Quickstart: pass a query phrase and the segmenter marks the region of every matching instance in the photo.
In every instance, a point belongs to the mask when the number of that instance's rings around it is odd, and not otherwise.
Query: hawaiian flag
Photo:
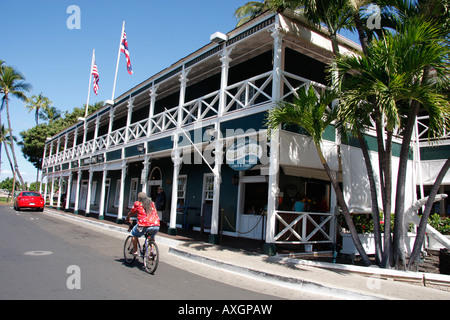
[[[99,88],[98,82],[99,84],[99,75],[97,66],[95,61],[94,59],[93,69],[92,67],[93,83],[93,89],[96,96]]]
[[[127,61],[127,70],[130,75],[133,74],[133,71],[131,66],[130,57],[128,49],[128,45],[125,31],[124,30],[121,42],[120,51],[124,53]]]

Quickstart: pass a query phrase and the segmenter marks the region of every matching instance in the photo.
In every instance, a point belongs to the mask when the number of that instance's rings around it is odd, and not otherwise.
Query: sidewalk
[[[174,236],[167,235],[166,227],[162,226],[156,238],[158,242],[169,246],[169,253],[184,259],[188,259],[226,271],[236,273],[290,288],[308,292],[321,294],[339,299],[388,299],[429,300],[450,300],[450,276],[417,272],[409,272],[362,267],[350,265],[335,264],[276,256],[270,257],[262,253],[263,242],[254,240],[222,236],[221,245],[208,244],[208,234],[178,229],[178,234]],[[105,220],[100,220],[46,208],[44,213],[49,213],[126,233],[128,226]]]

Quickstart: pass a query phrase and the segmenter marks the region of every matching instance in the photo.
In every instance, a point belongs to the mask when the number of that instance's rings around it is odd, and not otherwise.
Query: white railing
[[[326,86],[321,84],[302,77],[285,71],[281,71],[281,81],[283,88],[288,88],[284,94],[281,98],[281,100],[285,100],[293,95],[297,97],[297,91],[303,87],[312,85],[317,94],[323,93],[327,88]]]
[[[428,126],[429,120],[429,116],[427,115],[428,116],[423,116],[417,117],[417,122],[418,138],[419,142],[426,142],[428,141],[428,137],[429,125]],[[450,131],[448,131],[444,130],[442,137],[439,137],[439,140],[444,139],[450,139]]]
[[[285,211],[276,211],[275,214],[278,224],[278,232],[275,236],[275,243],[294,244],[330,243],[334,242],[335,229],[334,216],[330,213],[301,212]]]
[[[150,120],[150,124],[151,128],[150,130],[150,134],[162,133],[162,132],[175,128],[176,126],[174,122],[176,122],[178,117],[178,113],[179,111],[178,107],[173,107],[175,108],[170,109],[158,114],[153,116]]]
[[[145,138],[147,136],[148,126],[149,121],[146,119],[141,120],[141,121],[131,124],[128,129],[128,141],[136,140],[141,138]]]
[[[199,121],[201,121],[212,116],[216,116],[218,114],[220,91],[218,90],[207,95],[197,99],[191,101],[181,106],[181,125],[187,125]]]
[[[263,103],[271,102],[272,98],[272,88],[273,72],[270,71],[265,73],[240,82],[229,86],[225,90],[227,101],[224,109],[224,113],[246,108]],[[270,93],[265,92],[266,88]]]
[[[153,135],[175,129],[177,125],[186,126],[218,115],[220,99],[220,89],[206,95],[170,109],[154,115],[150,118],[134,123],[128,127],[124,127],[81,144],[44,159],[44,167],[75,159],[100,151],[104,151],[110,148],[119,146],[128,142],[146,138]],[[273,72],[269,71],[228,86],[224,90],[225,101],[223,113],[226,114],[266,103],[272,102],[272,94]],[[282,86],[289,89],[282,98],[284,99],[293,94],[302,86],[312,84],[317,91],[323,90],[327,87],[301,77],[283,71],[281,75]]]
[[[113,147],[121,144],[125,142],[125,132],[126,128],[124,127],[114,131],[108,136],[109,140],[109,147]]]

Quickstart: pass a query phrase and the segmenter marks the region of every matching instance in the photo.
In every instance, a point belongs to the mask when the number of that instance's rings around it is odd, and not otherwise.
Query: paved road
[[[192,299],[243,300],[254,299],[258,300],[288,298],[297,299],[322,298],[317,296],[309,296],[269,285],[187,261],[168,254],[168,246],[160,245],[161,257],[159,267],[155,275],[149,275],[141,269],[142,263],[130,267],[124,264],[122,254],[123,242],[126,236],[120,233],[81,223],[75,223],[66,219],[49,214],[27,211],[15,212],[10,206],[0,206],[0,299],[158,299],[179,300]]]

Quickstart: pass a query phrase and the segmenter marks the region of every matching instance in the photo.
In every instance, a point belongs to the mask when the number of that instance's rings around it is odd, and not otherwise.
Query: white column
[[[119,198],[119,204],[118,213],[117,222],[121,222],[123,217],[124,197],[124,187],[126,175],[127,164],[126,160],[122,160],[121,173],[121,180]]]
[[[64,144],[64,148],[62,161],[64,161],[68,160],[66,153],[67,148],[68,144],[69,135],[67,132],[64,137],[65,137]]]
[[[47,177],[44,189],[44,202],[46,203],[47,196],[48,186],[48,181],[49,183],[48,175]]]
[[[93,142],[93,152],[97,151],[98,146],[97,141],[96,141],[98,137],[98,133],[100,121],[100,117],[97,115],[95,122],[95,126]]]
[[[152,119],[154,115],[154,111],[156,100],[157,95],[156,93],[158,86],[156,85],[155,87],[154,82],[149,90],[150,92],[149,94],[150,98],[150,102],[148,120],[148,128],[147,137],[149,137],[151,133],[153,127],[152,123]]]
[[[75,157],[76,153],[77,140],[78,132],[78,127],[76,127],[74,133],[73,143],[72,156],[72,160]]]
[[[178,149],[178,139],[179,135],[175,133],[174,137],[175,141],[174,142],[174,148],[172,154],[172,160],[174,164],[173,168],[172,193],[171,198],[170,217],[168,233],[170,235],[176,235],[177,229],[176,230],[177,207],[178,182],[179,172],[180,172],[182,159],[180,149]]]
[[[106,164],[104,164],[103,168],[103,172],[102,181],[100,198],[99,211],[99,220],[103,220],[104,219],[105,209],[105,200],[106,192],[105,194],[106,184],[106,179],[107,175]]]
[[[114,109],[111,105],[110,111],[109,118],[108,132],[106,145],[106,149],[108,149],[110,145],[111,139],[110,135],[111,136],[113,124],[114,118]]]
[[[266,254],[273,255],[276,253],[275,237],[276,221],[276,217],[275,215],[278,204],[279,188],[279,158],[280,152],[279,148],[280,142],[279,129],[272,130],[270,142],[270,153],[268,191],[267,219],[266,228],[266,242],[264,246],[264,250]],[[281,77],[283,52],[282,47],[282,39],[284,35],[281,33],[281,29],[279,25],[279,17],[277,14],[276,19],[275,26],[272,30],[272,36],[274,39],[274,52],[272,98],[272,102],[276,103],[281,97]]]
[[[73,192],[72,187],[73,176],[73,172],[72,171],[69,175],[68,179],[68,183],[66,197],[65,211],[68,211],[70,207],[70,204],[71,192]]]
[[[80,192],[80,188],[82,173],[81,169],[78,169],[77,174],[77,180],[75,196],[74,213],[74,214],[78,214],[79,198]]]
[[[89,178],[87,194],[85,213],[86,216],[89,216],[90,212],[91,193],[92,184],[93,172],[92,167],[90,167],[89,174]]]
[[[141,182],[142,186],[141,191],[147,193],[148,181],[148,177],[150,166],[151,161],[150,160],[150,156],[146,154],[144,159],[142,172],[141,177]]]
[[[225,46],[220,54],[221,57],[220,60],[222,63],[221,68],[221,77],[219,105],[218,115],[219,117],[223,115],[226,104],[226,95],[225,90],[228,85],[229,64],[232,60],[229,56],[233,48],[234,47],[228,48]]]
[[[61,208],[61,182],[62,178],[61,175],[58,179],[58,190],[57,205],[57,209],[60,210]]]
[[[125,143],[127,143],[129,139],[129,127],[130,129],[132,115],[134,98],[130,98],[132,97],[130,96],[127,106],[128,110],[127,116],[127,120],[125,129]]]
[[[215,244],[219,243],[219,239],[218,235],[219,231],[219,220],[220,202],[220,198],[221,176],[221,169],[223,158],[223,144],[222,139],[220,139],[219,134],[215,142],[215,155],[213,172],[214,174],[214,191],[212,208],[211,227],[211,232],[209,242]],[[216,127],[217,133],[219,130],[219,125],[217,122]]]
[[[180,125],[182,121],[182,114],[181,109],[182,111],[182,105],[184,105],[185,101],[185,94],[188,80],[187,75],[189,73],[190,69],[186,70],[184,66],[183,66],[179,81],[180,81],[180,91],[179,100],[178,111],[179,109],[177,122],[179,126]]]
[[[53,198],[54,194],[54,178],[55,180],[54,175],[51,179],[51,187],[50,202],[50,206],[52,207],[54,206],[54,202]]]
[[[266,227],[266,237],[264,249],[265,252],[270,255],[274,255],[276,251],[275,240],[276,218],[275,214],[277,207],[278,203],[279,189],[278,181],[279,161],[279,138],[279,129],[277,129],[272,131],[270,143],[270,156],[268,190],[267,220]]]
[[[275,25],[271,30],[272,31],[271,35],[274,39],[273,66],[273,70],[272,93],[272,101],[277,103],[280,99],[281,95],[281,77],[283,54],[283,47],[282,40],[285,35],[281,33],[281,29],[279,26],[279,17],[277,14]]]

